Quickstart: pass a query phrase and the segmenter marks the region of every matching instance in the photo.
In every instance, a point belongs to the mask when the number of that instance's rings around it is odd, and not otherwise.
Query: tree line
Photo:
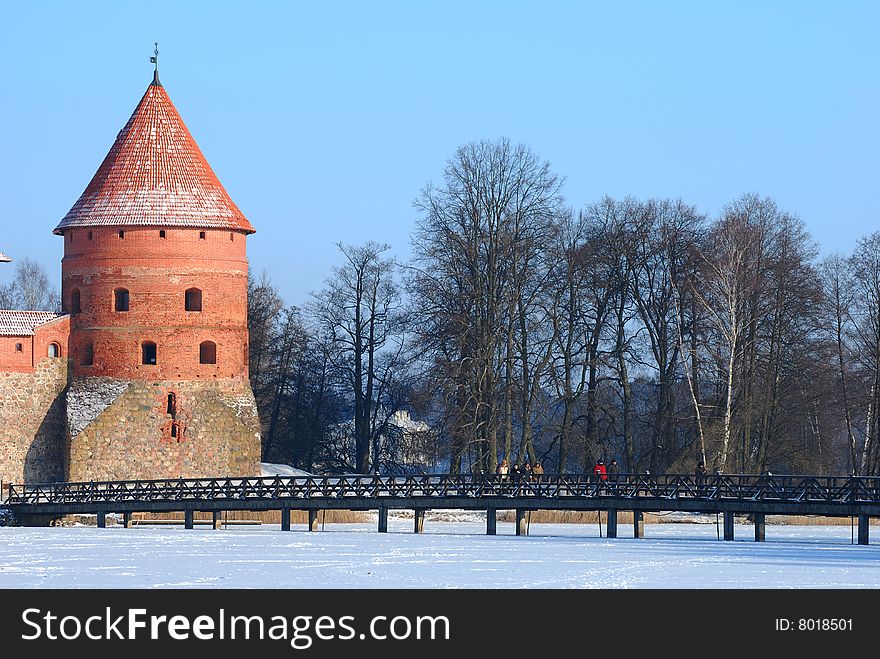
[[[446,163],[440,183],[426,185],[414,202],[417,215],[408,262],[396,262],[385,244],[338,245],[340,260],[323,287],[300,306],[288,306],[267,274],[249,279],[250,376],[263,423],[263,459],[318,472],[408,472],[493,473],[499,461],[543,463],[546,472],[589,472],[596,459],[616,457],[626,472],[690,472],[698,461],[728,473],[876,474],[880,469],[880,230],[860,238],[852,254],[823,257],[802,221],[767,197],[745,193],[711,218],[682,199],[601,198],[579,209],[565,204],[561,177],[529,148],[502,140],[464,144]],[[16,284],[18,293],[50,287]]]
[[[548,472],[588,472],[597,458],[617,457],[627,472],[691,471],[698,460],[725,472],[877,473],[880,464],[880,231],[861,238],[852,254],[818,258],[818,248],[801,221],[768,198],[748,193],[726,205],[717,217],[709,217],[681,199],[602,198],[580,209],[565,205],[561,178],[528,147],[503,140],[466,144],[446,163],[442,182],[426,186],[414,203],[418,214],[408,263],[394,263],[386,245],[339,246],[342,260],[323,289],[301,308],[285,308],[269,280],[251,282],[251,375],[265,422],[265,454],[307,469],[365,472],[444,469],[452,473],[493,472],[499,462],[541,461]],[[426,423],[416,429],[398,424],[401,411]]]

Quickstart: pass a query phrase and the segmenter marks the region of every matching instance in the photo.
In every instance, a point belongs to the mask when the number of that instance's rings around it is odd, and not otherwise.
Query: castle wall
[[[70,328],[70,320],[68,316],[61,316],[56,319],[35,327],[33,336],[0,336],[0,374],[7,372],[28,373],[33,373],[41,361],[48,356],[49,345],[53,343],[57,346],[57,356],[65,359],[68,355],[68,347]],[[21,350],[16,349],[20,344]]]
[[[68,359],[43,357],[32,372],[17,372],[7,371],[0,373],[0,479],[5,483],[39,483],[63,480],[63,441],[66,431],[63,394],[68,384]]]
[[[71,385],[67,400],[68,448],[68,481],[147,479],[193,477],[258,476],[261,449],[260,428],[255,401],[247,378],[239,378],[205,381],[159,381],[127,380],[100,377],[96,378],[77,378]],[[174,414],[168,414],[168,394],[174,395]]]

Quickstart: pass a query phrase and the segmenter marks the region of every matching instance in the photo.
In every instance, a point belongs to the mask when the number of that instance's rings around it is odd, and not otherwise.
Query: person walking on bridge
[[[615,457],[610,462],[607,467],[607,473],[609,484],[611,489],[616,493],[617,488],[617,484],[619,476],[619,465]]]
[[[598,478],[598,484],[597,493],[602,493],[605,489],[608,476],[606,467],[602,458],[599,458],[594,466],[593,473]]]
[[[537,461],[532,469],[533,481],[537,483],[540,483],[544,474],[544,469],[540,461]]]
[[[610,481],[615,483],[618,479],[620,471],[619,465],[616,459],[617,458],[613,458],[608,465],[606,470],[609,482]]]

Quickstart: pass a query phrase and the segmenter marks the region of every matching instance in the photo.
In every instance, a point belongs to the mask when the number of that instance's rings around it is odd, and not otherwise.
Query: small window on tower
[[[87,236],[88,240],[92,240],[93,238],[93,233],[92,231],[88,231],[88,235]]]
[[[230,232],[230,241],[234,241],[234,232]]]
[[[18,352],[23,352],[23,344],[21,343],[16,343],[15,346],[15,351]]]
[[[194,311],[198,312],[202,311],[202,291],[197,288],[190,288],[185,291],[185,311]]]
[[[52,358],[56,358],[60,357],[60,348],[59,344],[53,342],[48,345],[47,352],[48,357]]]
[[[69,306],[71,315],[75,315],[81,313],[81,294],[79,289],[75,288],[71,291],[70,302]]]
[[[157,346],[155,342],[147,341],[142,342],[142,364],[147,365],[157,365]]]
[[[204,231],[200,231],[199,234],[199,239],[201,240],[205,240],[206,238],[206,232]]]
[[[166,413],[172,416],[173,419],[176,418],[177,408],[177,402],[175,393],[172,392],[167,394],[167,402]]]
[[[118,234],[120,239],[124,239],[125,237],[125,231],[123,230],[119,230]]]
[[[129,311],[129,290],[122,288],[114,289],[114,310],[117,312],[125,312]]]
[[[160,230],[159,233],[160,238],[166,238],[166,231],[164,230]]]
[[[216,355],[216,344],[211,341],[206,341],[201,343],[199,347],[200,357],[200,364],[217,364]]]
[[[74,233],[71,231],[69,234],[69,241],[72,242],[73,242],[74,237]]]
[[[83,346],[81,355],[80,356],[80,364],[84,366],[89,366],[93,365],[94,361],[94,351],[93,344],[88,343]]]

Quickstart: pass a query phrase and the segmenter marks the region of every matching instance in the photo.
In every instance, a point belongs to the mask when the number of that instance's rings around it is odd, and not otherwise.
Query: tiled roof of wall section
[[[32,336],[36,327],[45,323],[61,317],[66,314],[60,314],[53,312],[12,310],[0,310],[0,336]]]

